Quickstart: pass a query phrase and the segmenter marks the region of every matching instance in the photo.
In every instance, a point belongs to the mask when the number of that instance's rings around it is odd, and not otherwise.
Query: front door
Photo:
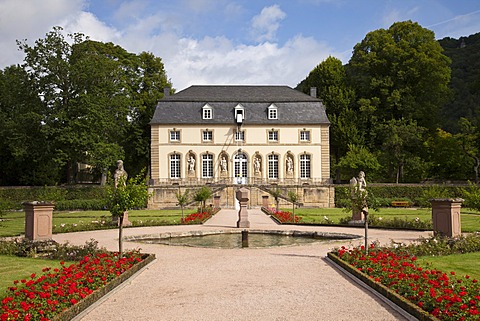
[[[248,161],[246,155],[242,153],[240,153],[234,156],[234,183],[237,184],[245,184],[247,183],[248,173]]]

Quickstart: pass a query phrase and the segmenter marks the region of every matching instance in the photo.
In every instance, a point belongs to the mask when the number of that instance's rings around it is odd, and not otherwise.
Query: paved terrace
[[[124,242],[124,248],[141,248],[142,252],[154,253],[157,259],[139,274],[125,283],[74,320],[81,321],[116,320],[319,320],[405,320],[402,316],[369,292],[347,278],[326,262],[325,257],[328,251],[336,246],[364,243],[362,239],[351,241],[334,241],[297,246],[255,249],[250,248],[226,249],[184,247]],[[124,229],[124,236],[197,230],[212,230],[236,228],[237,212],[229,209],[221,211],[203,225],[130,228]],[[252,229],[298,230],[345,233],[363,235],[363,228],[313,227],[278,225],[258,209],[248,209]],[[118,250],[118,230],[103,230],[53,235],[56,241],[81,245],[92,238],[110,250]],[[431,233],[425,232],[399,231],[370,229],[369,238],[385,244],[393,240],[400,242],[409,242]]]

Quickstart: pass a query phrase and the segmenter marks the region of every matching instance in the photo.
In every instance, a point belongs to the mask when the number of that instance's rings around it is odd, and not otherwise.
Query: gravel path
[[[182,247],[124,242],[124,248],[141,248],[143,252],[155,254],[157,259],[142,272],[76,318],[77,321],[105,320],[296,320],[405,320],[401,316],[373,295],[348,279],[325,261],[326,254],[331,248],[343,245],[363,243],[361,239],[354,241],[339,241],[298,246],[257,249],[221,249]],[[124,229],[124,235],[141,235],[161,232],[234,228],[237,218],[235,210],[223,210],[203,226],[180,226],[133,228]],[[347,233],[363,235],[363,228],[307,227],[277,225],[259,210],[249,210],[251,228],[285,230],[289,229]],[[118,250],[117,230],[100,231],[60,234],[55,235],[54,239],[59,242],[69,241],[73,244],[82,244],[92,238],[111,250]],[[384,243],[392,241],[409,242],[431,233],[425,232],[397,231],[369,229],[369,238]]]

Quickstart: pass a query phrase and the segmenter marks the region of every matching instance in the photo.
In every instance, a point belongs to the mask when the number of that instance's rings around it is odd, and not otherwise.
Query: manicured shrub
[[[106,205],[105,200],[101,199],[97,200],[98,199],[78,199],[74,200],[67,200],[59,201],[55,203],[55,211],[76,210],[106,210]]]
[[[369,184],[367,189],[375,195],[376,202],[378,200],[378,206],[383,207],[387,207],[391,206],[392,201],[408,201],[410,206],[425,207],[431,207],[431,204],[428,199],[437,198],[465,198],[465,189],[461,186],[437,185],[408,185],[386,184]],[[335,186],[335,203],[336,207],[347,207],[351,203],[350,198],[350,190],[349,186]]]
[[[5,205],[6,209],[17,210],[23,209],[22,202],[39,201],[53,201],[58,205],[65,201],[88,200],[97,200],[97,202],[105,200],[106,190],[103,186],[70,186],[66,187],[62,186],[56,186],[52,187],[6,187],[0,188],[0,202]],[[97,205],[93,208],[93,203],[80,203],[76,203],[77,209],[91,210],[96,209],[103,209],[103,206],[100,208]],[[60,204],[61,209],[70,209],[72,208],[63,207]],[[83,204],[87,207],[85,208],[77,206]]]
[[[479,210],[480,212],[480,186],[469,182],[469,186],[468,187],[463,189],[463,198],[465,199],[464,206],[469,208]]]

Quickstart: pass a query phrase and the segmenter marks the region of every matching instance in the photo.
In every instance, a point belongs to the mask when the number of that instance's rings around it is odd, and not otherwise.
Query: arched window
[[[202,155],[202,177],[205,178],[212,178],[213,176],[213,155],[211,154],[206,154]]]
[[[300,154],[300,178],[303,179],[307,179],[311,178],[311,159],[310,155],[306,154],[302,154],[301,156]]]
[[[170,157],[170,178],[173,179],[177,179],[181,178],[181,162],[180,160],[181,158],[179,154],[171,154]]]
[[[271,179],[278,179],[279,168],[278,159],[278,155],[277,155],[272,154],[268,155],[268,178]]]
[[[234,177],[239,178],[246,178],[242,180],[242,183],[245,183],[247,181],[245,180],[248,176],[248,161],[246,155],[242,153],[239,153],[234,156]]]

